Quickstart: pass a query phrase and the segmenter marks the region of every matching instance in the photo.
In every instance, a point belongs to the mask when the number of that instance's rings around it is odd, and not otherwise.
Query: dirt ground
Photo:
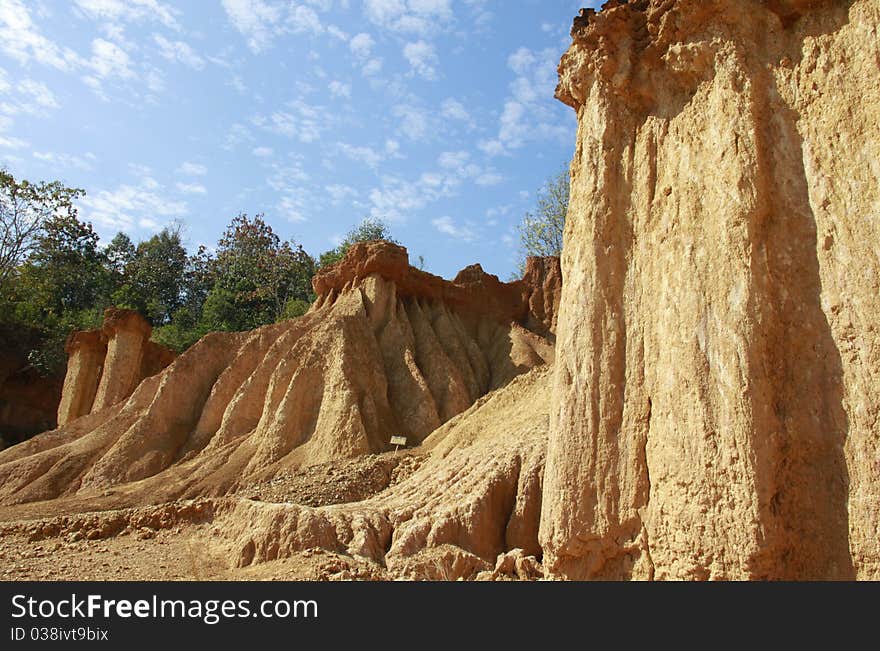
[[[198,517],[175,518],[173,505],[90,512],[80,509],[79,501],[69,501],[67,510],[58,513],[59,503],[51,508],[44,504],[0,508],[0,580],[14,581],[43,580],[384,580],[391,578],[381,566],[366,560],[316,548],[297,553],[287,558],[242,568],[232,567],[220,548],[211,542],[217,533],[209,518],[201,523]],[[243,486],[227,499],[245,499],[316,506],[358,501],[374,495],[406,478],[422,464],[423,457],[406,452],[362,456],[280,473],[270,480]],[[143,526],[116,525],[123,512],[128,522],[141,522]]]

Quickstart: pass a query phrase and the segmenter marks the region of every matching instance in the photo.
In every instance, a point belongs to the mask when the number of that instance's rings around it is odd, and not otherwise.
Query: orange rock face
[[[150,340],[151,328],[148,322],[135,311],[110,308],[105,313],[103,327],[99,330],[76,332],[69,337],[66,347],[68,358],[67,372],[58,409],[58,426],[63,425],[81,416],[107,408],[127,399],[142,380],[157,373],[169,365],[177,355],[173,351]]]
[[[571,174],[571,196],[561,265],[565,280],[558,319],[555,378],[541,525],[544,571],[571,578],[742,579],[880,579],[880,261],[880,67],[880,2],[876,0],[759,2],[748,0],[663,1],[609,2],[601,13],[586,12],[575,21],[572,46],[562,58],[557,96],[577,111],[579,127]]]

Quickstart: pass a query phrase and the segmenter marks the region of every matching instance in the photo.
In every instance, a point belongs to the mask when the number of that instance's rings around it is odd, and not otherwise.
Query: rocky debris
[[[39,541],[51,538],[64,538],[71,542],[82,540],[99,540],[131,533],[137,533],[141,539],[155,536],[155,531],[172,528],[182,522],[191,523],[199,523],[209,521],[213,518],[214,503],[207,499],[172,502],[155,506],[104,512],[95,512],[60,516],[35,522],[15,522],[0,524],[0,538],[15,534],[25,534],[30,542]]]
[[[878,256],[880,188],[879,0],[759,2],[655,0],[607,3],[600,13],[586,13],[575,23],[572,46],[561,60],[557,97],[577,110],[579,122],[562,268],[565,279],[558,318],[555,376],[540,536],[545,572],[574,579],[880,579],[880,475],[871,463],[880,442],[880,260]]]
[[[481,572],[476,576],[476,580],[483,581],[515,580],[528,581],[543,579],[543,569],[539,561],[533,556],[527,556],[522,549],[513,549],[498,556],[493,570]]]
[[[58,425],[62,426],[84,415],[99,411],[119,403],[128,398],[137,386],[146,378],[154,375],[169,365],[177,355],[174,351],[149,340],[152,330],[148,322],[136,311],[110,307],[105,311],[103,328],[96,330],[74,332],[68,338],[66,345],[68,357],[67,371],[57,414]]]
[[[237,489],[235,494],[247,496],[259,501],[282,503],[294,503],[312,507],[361,501],[373,496],[403,480],[417,470],[425,460],[425,456],[390,452],[381,454],[370,454],[348,459],[336,460],[292,470],[280,470],[272,479],[247,484]]]

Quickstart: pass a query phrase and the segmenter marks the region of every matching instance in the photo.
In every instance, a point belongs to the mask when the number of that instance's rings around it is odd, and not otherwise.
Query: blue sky
[[[17,176],[37,180],[60,179],[89,193],[79,204],[81,218],[90,221],[106,242],[120,229],[139,241],[176,218],[185,222],[188,245],[214,244],[233,215],[262,213],[282,238],[293,238],[314,255],[332,247],[351,226],[367,215],[386,219],[413,259],[422,254],[428,270],[448,277],[467,264],[477,262],[505,279],[515,266],[516,225],[545,179],[568,164],[573,150],[576,124],[573,112],[552,98],[559,58],[568,45],[571,19],[586,2],[523,0],[502,3],[491,0],[0,0],[0,162]]]

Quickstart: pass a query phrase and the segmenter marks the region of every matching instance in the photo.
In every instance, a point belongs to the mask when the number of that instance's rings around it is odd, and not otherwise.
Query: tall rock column
[[[151,333],[151,325],[136,311],[108,308],[104,317],[103,331],[108,341],[104,368],[92,411],[97,411],[113,405],[128,397],[142,378],[141,374],[144,352]]]
[[[57,414],[57,422],[59,427],[79,417],[90,413],[96,396],[107,350],[107,339],[101,330],[73,332],[68,338],[65,348],[68,355],[67,369]]]
[[[880,252],[880,38],[880,0],[644,0],[610,1],[600,13],[586,11],[574,22],[572,46],[562,59],[557,97],[577,110],[578,129],[562,265],[564,281],[557,331],[555,379],[540,535],[546,569],[569,578],[760,579],[880,579]]]

